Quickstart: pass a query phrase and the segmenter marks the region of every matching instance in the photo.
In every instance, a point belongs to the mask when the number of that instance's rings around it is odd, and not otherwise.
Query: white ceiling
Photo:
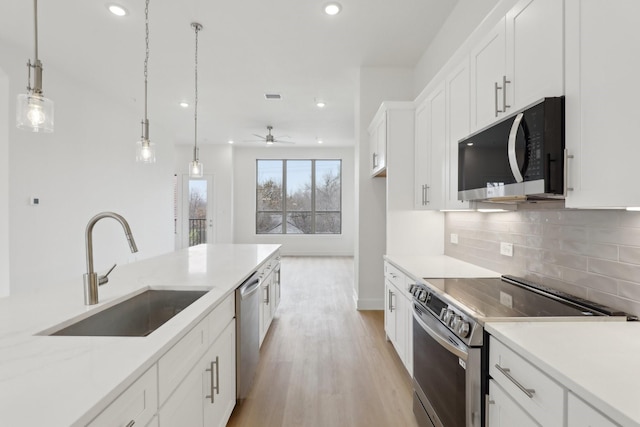
[[[256,139],[251,134],[266,134],[266,125],[273,125],[275,137],[287,135],[300,146],[316,145],[316,138],[322,138],[329,146],[348,146],[354,144],[354,116],[357,69],[362,66],[414,67],[458,0],[340,0],[344,10],[338,16],[328,16],[322,11],[326,0],[235,0],[225,1],[199,0],[150,0],[149,116],[153,141],[154,123],[161,123],[176,136],[176,143],[193,143],[194,53],[195,37],[190,22],[197,21],[204,27],[199,36],[199,72],[198,143],[226,143],[230,138],[242,145],[242,140]],[[39,56],[44,65],[44,89],[46,97],[47,66],[54,66],[90,83],[103,86],[104,91],[128,101],[134,98],[140,107],[140,117],[131,118],[137,121],[143,118],[144,0],[113,0],[128,9],[129,16],[119,18],[106,11],[107,0],[39,0]],[[0,37],[25,50],[25,61],[33,56],[33,2],[29,0],[1,0]],[[282,94],[282,101],[268,101],[264,99],[265,92]],[[322,98],[328,105],[322,110],[315,107],[315,98]],[[192,105],[186,110],[178,105],[183,99]]]

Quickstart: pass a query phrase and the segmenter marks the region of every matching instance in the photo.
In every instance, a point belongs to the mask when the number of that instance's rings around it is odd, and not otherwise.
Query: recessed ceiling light
[[[333,2],[325,5],[324,8],[325,13],[331,16],[337,15],[341,10],[341,5],[338,3]]]
[[[115,15],[120,17],[128,15],[128,11],[123,7],[117,4],[107,4],[107,7],[110,12]]]
[[[323,140],[319,138],[318,137],[317,142],[318,144],[322,144],[323,142]]]
[[[320,100],[316,100],[316,104],[318,108],[323,108],[327,105],[326,104],[324,101]]]
[[[184,108],[190,107],[189,106],[189,104],[188,103],[183,101],[182,103],[181,101],[179,105]]]
[[[228,142],[229,144],[233,144],[235,142],[233,140],[229,140]]]

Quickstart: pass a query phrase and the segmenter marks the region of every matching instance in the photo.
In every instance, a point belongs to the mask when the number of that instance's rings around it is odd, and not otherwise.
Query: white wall
[[[356,154],[357,170],[356,198],[358,202],[356,222],[357,226],[355,257],[355,275],[354,296],[358,310],[383,309],[384,303],[383,256],[385,252],[386,196],[386,183],[384,178],[371,178],[369,174],[369,142],[368,127],[382,101],[413,101],[413,70],[405,68],[361,68],[358,77],[359,93],[357,97],[355,109]]]
[[[32,52],[18,50],[4,42],[0,42],[0,65],[9,77],[9,198],[0,190],[3,205],[8,205],[10,226],[9,237],[11,293],[25,292],[67,280],[76,280],[78,284],[78,298],[83,299],[82,276],[86,269],[84,239],[85,228],[89,219],[98,212],[111,210],[121,214],[128,220],[140,251],[134,255],[130,253],[122,228],[116,221],[109,219],[102,220],[94,230],[95,269],[101,271],[115,262],[122,263],[173,251],[173,149],[172,138],[153,121],[153,107],[150,106],[151,135],[157,146],[158,163],[151,165],[135,164],[135,142],[139,137],[143,108],[129,99],[116,99],[48,65],[44,70],[44,95],[55,102],[55,132],[51,134],[36,134],[19,130],[14,125],[16,95],[24,91],[26,76],[25,61]],[[29,196],[40,197],[40,206],[29,206]]]
[[[213,219],[214,227],[214,238],[212,243],[233,243],[233,202],[234,198],[233,189],[233,149],[231,145],[199,145],[199,158],[203,165],[205,175],[212,175],[213,181],[214,215]],[[182,180],[188,177],[188,165],[193,159],[193,145],[176,145],[175,150],[174,170],[178,177],[178,188],[182,190]],[[181,209],[178,214],[180,223],[182,219]],[[178,207],[182,208],[182,202],[178,199]],[[180,190],[178,196],[182,196]]]
[[[10,262],[9,239],[9,207],[7,202],[9,197],[9,139],[8,135],[9,117],[9,81],[7,76],[0,67],[0,297],[9,295],[10,291]]]
[[[353,148],[297,148],[261,147],[257,148],[241,147],[234,147],[234,190],[235,198],[234,217],[235,243],[275,243],[283,245],[281,252],[285,255],[319,255],[352,256],[354,252],[354,210],[355,198],[354,193]],[[255,231],[256,175],[256,159],[342,159],[342,235],[256,235]]]

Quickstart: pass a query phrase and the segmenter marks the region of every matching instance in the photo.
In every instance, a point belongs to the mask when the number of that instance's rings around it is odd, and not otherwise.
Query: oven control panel
[[[457,336],[468,344],[471,336],[476,328],[477,323],[475,320],[453,305],[445,301],[434,292],[422,284],[418,283],[410,287],[409,291],[413,296],[413,300],[427,309]]]

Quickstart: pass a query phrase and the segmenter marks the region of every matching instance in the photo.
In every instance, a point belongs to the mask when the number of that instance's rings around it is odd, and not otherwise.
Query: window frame
[[[342,159],[337,158],[317,159],[297,159],[293,158],[285,159],[276,159],[265,158],[261,159],[256,159],[255,198],[255,213],[254,222],[256,235],[276,235],[299,236],[335,236],[343,234],[342,228],[343,216],[343,202],[342,198],[343,194],[342,167],[343,163]],[[307,211],[300,211],[288,210],[287,205],[287,161],[297,162],[304,161],[311,161],[311,210]],[[269,210],[258,210],[259,202],[259,166],[261,161],[277,161],[281,162],[282,180],[282,203],[281,210],[277,211]],[[316,194],[317,190],[316,183],[316,162],[322,162],[329,161],[338,162],[340,191],[339,192],[339,210],[317,210],[316,205]],[[288,214],[292,212],[298,212],[309,213],[311,216],[311,232],[307,233],[287,233],[287,222]],[[280,233],[259,232],[258,227],[258,221],[259,215],[268,212],[282,214],[282,225]],[[318,213],[335,214],[339,214],[339,230],[336,232],[317,232],[316,222]]]

